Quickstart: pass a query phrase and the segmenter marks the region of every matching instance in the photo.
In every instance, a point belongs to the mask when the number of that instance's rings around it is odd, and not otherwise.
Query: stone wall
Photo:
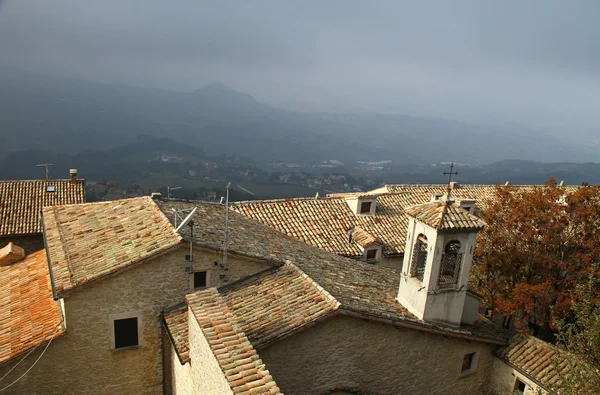
[[[302,332],[260,350],[259,354],[281,389],[286,395],[303,394],[324,394],[336,389],[355,390],[368,394],[485,394],[492,367],[494,346],[482,343],[456,339],[364,320],[342,315],[327,320]],[[477,366],[471,374],[460,374],[464,354],[478,351]]]
[[[16,245],[24,249],[26,256],[34,252],[44,249],[44,243],[42,234],[36,234],[38,235],[22,236],[18,236],[0,237],[0,248],[5,247],[9,242],[13,242]]]
[[[173,305],[184,301],[184,295],[190,292],[190,275],[185,272],[190,263],[185,260],[186,248],[180,248],[168,254],[138,265],[120,273],[89,284],[67,295],[64,300],[67,331],[63,336],[52,343],[43,357],[26,376],[6,392],[20,394],[163,394],[163,340],[162,311]],[[111,317],[116,315],[139,315],[143,327],[139,347],[118,350],[112,350],[111,339],[113,331]],[[230,276],[238,276],[242,273],[263,268],[269,265],[237,259],[230,259]],[[30,356],[4,379],[2,384],[11,382],[28,369],[36,358],[37,352]],[[195,255],[195,262],[212,261],[218,257],[217,253],[205,251]],[[18,358],[0,366],[0,377],[4,376],[17,362]]]
[[[176,395],[199,394],[232,394],[229,384],[223,375],[220,367],[193,314],[189,310],[188,312],[190,351],[191,362],[181,365],[174,349],[171,346],[171,365],[172,373],[171,394]]]
[[[527,385],[523,395],[542,395],[547,393],[534,382],[503,361],[498,358],[494,358],[492,374],[490,379],[489,390],[489,394],[499,395],[510,394],[514,393],[517,378],[518,379]]]

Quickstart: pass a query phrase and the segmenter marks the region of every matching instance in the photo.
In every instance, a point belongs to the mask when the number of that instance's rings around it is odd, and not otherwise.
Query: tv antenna
[[[229,181],[226,187],[225,211],[225,235],[223,255],[223,268],[225,272],[225,281],[227,281],[226,273],[228,269],[227,266],[228,241],[229,235],[228,225],[229,209],[229,191],[231,184]]]
[[[45,163],[41,164],[37,164],[36,167],[45,167],[46,180],[50,179],[49,178],[49,166],[51,166],[54,164],[49,163],[46,159]]]
[[[177,186],[179,187],[168,187],[167,185],[167,197],[170,198],[171,198],[171,191],[176,190],[178,190],[182,188],[183,187]]]
[[[192,219],[197,210],[197,207],[195,207],[192,210],[181,223],[176,229],[176,232],[179,232],[184,226],[189,225],[190,227],[190,251],[189,255],[190,267],[189,269],[191,274],[192,270],[193,252],[193,227],[194,223]]]

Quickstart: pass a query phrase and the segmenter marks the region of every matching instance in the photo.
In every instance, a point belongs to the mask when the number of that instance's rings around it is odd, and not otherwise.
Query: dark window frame
[[[195,271],[193,274],[193,288],[196,289],[202,289],[207,287],[208,281],[208,272],[206,271]],[[197,275],[203,274],[205,276],[204,277],[203,281],[204,285],[197,285]]]
[[[474,363],[476,355],[476,352],[472,352],[464,355],[463,358],[461,370],[461,374],[469,371],[473,369],[474,367]]]
[[[361,202],[360,207],[359,213],[362,214],[367,214],[371,213],[372,204],[373,204],[372,202],[368,201],[366,202]],[[367,205],[368,209],[365,210],[365,205]]]
[[[136,347],[140,345],[139,332],[139,317],[135,316],[136,317],[131,317],[113,320],[114,342],[114,350]]]
[[[377,249],[367,249],[366,252],[365,256],[367,261],[372,261],[377,259]],[[369,255],[372,254],[372,256]]]

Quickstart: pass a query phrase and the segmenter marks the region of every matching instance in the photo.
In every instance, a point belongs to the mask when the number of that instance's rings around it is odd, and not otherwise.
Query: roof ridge
[[[240,205],[244,204],[263,203],[271,203],[280,202],[293,201],[316,200],[327,200],[327,198],[317,198],[313,197],[299,197],[287,198],[271,199],[267,199],[247,200],[230,202],[230,205]]]
[[[338,309],[342,304],[332,295],[324,288],[311,277],[307,274],[295,264],[289,261],[284,264],[284,267],[290,267],[306,280],[313,286],[329,300],[329,301],[334,302],[334,311]]]
[[[6,180],[0,180],[0,183],[17,182],[43,182],[62,181],[73,182],[73,181],[77,182],[80,181],[84,181],[87,179],[81,178],[77,178],[76,180],[68,179],[26,179]]]

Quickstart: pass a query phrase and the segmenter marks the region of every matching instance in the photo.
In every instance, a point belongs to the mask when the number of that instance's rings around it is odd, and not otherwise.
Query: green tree
[[[558,331],[557,336],[558,344],[569,352],[561,362],[566,368],[566,372],[556,391],[562,395],[594,395],[600,393],[600,294],[599,290],[600,282],[597,276],[590,275],[587,282],[577,286],[577,296],[572,304],[570,320],[562,319],[557,321],[556,326]],[[599,265],[595,264],[596,270]]]

